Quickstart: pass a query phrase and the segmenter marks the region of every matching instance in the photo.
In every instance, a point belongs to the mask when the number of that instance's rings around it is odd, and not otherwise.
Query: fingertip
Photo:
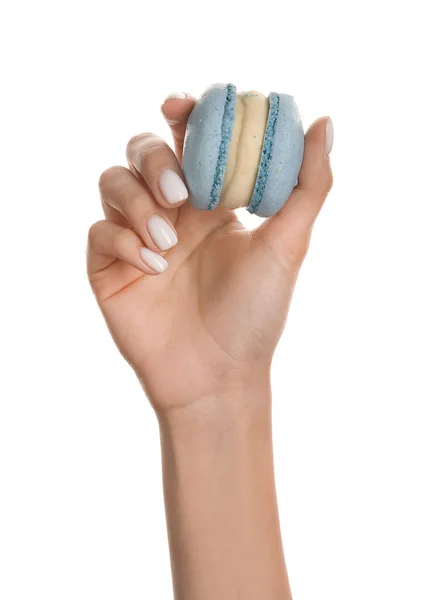
[[[185,94],[185,98],[168,96],[161,107],[161,111],[172,132],[177,158],[181,162],[183,150],[183,145],[186,131],[187,121],[197,100],[189,94]],[[172,94],[172,96],[176,96],[180,94]]]
[[[324,193],[330,189],[332,184],[332,178],[331,167],[329,157],[333,144],[333,127],[331,117],[324,116],[317,119],[308,129],[305,136],[305,146],[303,160],[298,180],[297,189],[310,190],[315,190],[319,192]]]
[[[196,102],[196,99],[189,94],[182,92],[169,94],[161,106],[161,112],[170,125],[174,125],[182,123],[186,121]]]
[[[310,126],[307,131],[305,135],[305,141],[311,140],[315,138],[324,138],[326,131],[327,123],[330,118],[329,116],[321,116],[314,121]]]
[[[306,132],[305,139],[305,147],[306,145],[321,147],[325,156],[328,157],[332,150],[334,138],[334,129],[332,120],[330,116],[323,116],[315,120]]]

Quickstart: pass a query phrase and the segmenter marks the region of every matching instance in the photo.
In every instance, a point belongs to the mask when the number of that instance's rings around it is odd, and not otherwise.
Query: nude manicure
[[[149,267],[158,273],[163,273],[167,269],[168,265],[167,261],[163,257],[149,249],[144,247],[140,249],[140,254],[142,259],[146,264]]]
[[[153,241],[161,251],[166,251],[175,245],[178,240],[176,234],[169,224],[164,219],[158,215],[151,215],[147,222],[147,229]]]
[[[332,150],[334,141],[334,130],[332,120],[331,118],[328,118],[326,125],[325,136],[326,134],[326,152],[327,156],[329,156]]]
[[[159,187],[166,201],[170,204],[175,204],[185,200],[188,198],[188,191],[183,181],[175,171],[171,169],[165,169],[161,174],[159,178]]]

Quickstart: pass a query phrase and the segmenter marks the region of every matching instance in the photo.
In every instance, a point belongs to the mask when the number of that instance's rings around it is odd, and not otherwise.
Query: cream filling
[[[264,136],[269,110],[269,102],[267,97],[256,91],[237,93],[235,108],[235,115],[228,153],[228,158],[219,205],[231,209],[249,205],[253,192],[257,176],[263,145]]]

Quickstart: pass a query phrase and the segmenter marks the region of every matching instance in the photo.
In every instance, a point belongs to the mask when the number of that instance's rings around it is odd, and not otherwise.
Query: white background
[[[1,80],[1,243],[0,586],[1,600],[172,599],[163,509],[157,422],[135,378],[114,347],[86,283],[84,258],[87,227],[101,216],[97,187],[98,174],[112,164],[124,164],[124,149],[129,136],[149,129],[168,136],[158,107],[169,92],[183,90],[199,95],[211,82],[234,82],[240,90],[280,91],[295,95],[306,126],[319,115],[332,115],[336,136],[332,159],[336,183],[316,227],[312,247],[301,274],[286,329],[275,358],[273,373],[276,469],[285,550],[295,600],[428,600],[428,533],[427,338],[427,165],[426,8],[423,0],[342,2],[338,0],[248,3],[222,2],[73,1],[68,3],[40,0],[4,4],[0,20]],[[258,218],[242,215],[252,227]]]

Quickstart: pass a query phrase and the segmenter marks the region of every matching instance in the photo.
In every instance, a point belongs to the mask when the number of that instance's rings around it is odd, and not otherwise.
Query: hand
[[[89,231],[88,250],[88,275],[94,293],[118,348],[134,369],[156,411],[163,414],[175,407],[192,406],[200,399],[213,397],[224,388],[245,388],[268,374],[273,353],[284,326],[297,274],[307,251],[312,227],[332,184],[332,177],[328,155],[327,118],[321,118],[312,125],[306,134],[304,159],[298,185],[283,208],[254,231],[246,231],[232,210],[218,209],[212,212],[195,210],[184,198],[185,192],[176,175],[175,186],[171,187],[171,171],[183,179],[180,166],[186,123],[195,101],[189,97],[185,99],[170,99],[161,108],[171,128],[175,145],[175,154],[163,140],[153,134],[142,134],[131,139],[127,148],[129,168],[113,167],[101,174],[99,185],[106,220],[95,223]],[[178,243],[166,252],[161,252],[155,241],[161,244],[159,229],[153,232],[153,214],[164,219],[178,237]],[[142,248],[158,253],[168,261],[168,269],[158,275],[153,267],[164,268],[166,262]],[[174,243],[173,232],[161,239]]]

